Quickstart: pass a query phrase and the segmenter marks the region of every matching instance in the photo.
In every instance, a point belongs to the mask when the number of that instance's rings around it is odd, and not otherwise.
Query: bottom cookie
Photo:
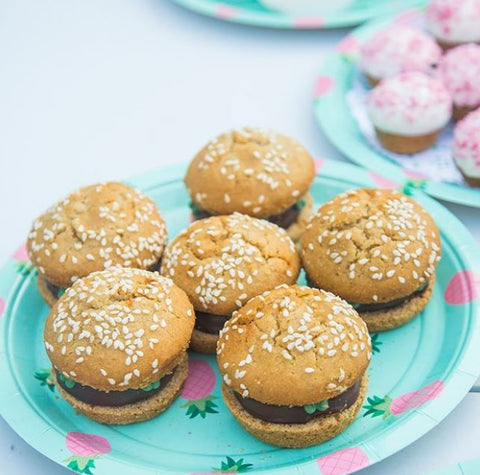
[[[301,210],[295,222],[289,226],[286,230],[290,238],[295,242],[299,241],[312,215],[313,204],[313,200],[311,195],[308,193],[302,198],[305,202],[304,206]]]
[[[358,312],[367,325],[369,332],[378,332],[390,330],[401,326],[407,323],[420,313],[425,307],[431,299],[435,281],[435,276],[432,276],[428,285],[422,293],[413,297],[402,304],[392,308],[385,309],[368,312]]]
[[[211,354],[216,354],[216,347],[219,336],[218,334],[212,334],[201,331],[197,329],[194,329],[191,339],[190,345],[190,349],[200,353]]]
[[[150,398],[136,403],[123,406],[114,407],[110,406],[96,406],[80,401],[65,391],[57,382],[55,376],[55,371],[52,372],[58,390],[61,396],[78,412],[93,420],[104,424],[121,425],[148,420],[154,417],[169,407],[176,398],[179,393],[188,374],[188,357],[186,352],[185,352],[174,372],[173,376],[163,389]]]
[[[55,305],[58,300],[58,299],[52,292],[49,288],[47,282],[43,277],[39,276],[37,278],[37,286],[39,290],[40,294],[45,302],[51,307]]]
[[[336,436],[342,432],[353,422],[363,403],[367,391],[368,377],[364,375],[361,382],[359,395],[355,403],[344,411],[316,418],[304,424],[282,424],[267,422],[257,418],[248,413],[240,404],[233,393],[222,383],[222,391],[225,403],[235,418],[245,430],[258,439],[270,444],[290,448],[300,448],[319,444]]]

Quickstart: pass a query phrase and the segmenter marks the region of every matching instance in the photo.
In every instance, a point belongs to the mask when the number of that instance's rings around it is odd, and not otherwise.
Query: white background
[[[78,186],[102,180],[119,180],[165,164],[189,160],[207,139],[228,128],[247,124],[268,126],[298,138],[318,157],[343,159],[325,140],[314,122],[311,102],[314,78],[326,55],[347,31],[275,31],[230,24],[199,16],[164,0],[1,0],[0,10],[0,262],[24,241],[32,219],[55,200]],[[480,393],[470,393],[461,405],[439,426],[412,446],[384,462],[366,470],[366,474],[402,474],[421,473],[433,468],[480,456]],[[29,448],[0,418],[0,474],[63,474],[68,472]],[[448,205],[480,241],[480,210]]]

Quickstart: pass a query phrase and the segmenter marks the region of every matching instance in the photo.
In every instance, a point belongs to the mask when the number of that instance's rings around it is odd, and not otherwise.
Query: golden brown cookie
[[[127,185],[112,182],[87,186],[71,194],[54,205],[36,220],[33,224],[28,237],[27,246],[30,259],[39,272],[39,276],[58,287],[67,288],[78,278],[115,265],[145,269],[149,269],[159,263],[167,238],[165,223],[153,201],[145,195]]]
[[[441,255],[439,231],[430,215],[414,200],[400,193],[388,190],[360,189],[341,194],[321,206],[309,224],[302,238],[300,252],[305,270],[312,285],[335,293],[359,309],[359,313],[376,310],[385,311],[403,303],[402,301],[411,298],[411,302],[422,302],[429,297],[428,284],[434,278],[435,270]],[[403,319],[408,320],[412,317],[411,311],[421,306],[411,304]],[[424,294],[419,301],[412,298],[420,296]]]
[[[290,447],[300,447],[314,444],[338,434],[351,422],[359,408],[364,395],[366,382],[365,374],[371,358],[371,345],[367,327],[354,308],[338,297],[325,291],[302,286],[291,286],[283,285],[254,298],[234,313],[221,332],[217,347],[217,359],[224,383],[229,389],[224,392],[227,404],[243,426],[254,435],[267,442]],[[302,428],[292,429],[292,423],[282,423],[293,417]],[[257,407],[254,414],[248,405],[252,403]],[[283,415],[272,415],[279,407]],[[307,412],[306,406],[315,406],[312,412]],[[317,412],[321,411],[310,419],[305,415]],[[314,409],[323,402],[322,409]],[[228,396],[230,390],[234,398]]]
[[[296,282],[300,269],[300,261],[295,246],[284,230],[273,224],[266,221],[235,213],[227,216],[217,216],[194,222],[167,246],[162,261],[161,273],[170,278],[187,293],[196,311],[215,315],[228,316],[252,297],[283,283],[290,284]],[[206,337],[204,335],[202,347],[204,347]],[[195,342],[199,341],[197,332]]]
[[[308,223],[313,215],[313,199],[310,193],[307,193],[301,200],[305,203],[301,209],[295,222],[286,228],[287,233],[293,241],[297,243],[300,240],[301,236],[305,230]]]
[[[88,403],[97,392],[103,400],[106,393],[114,392],[136,391],[140,394],[152,385],[159,387],[157,382],[176,369],[183,359],[189,344],[194,324],[194,311],[185,293],[170,280],[156,273],[137,269],[115,267],[104,271],[95,272],[84,278],[80,278],[60,298],[51,311],[46,322],[44,334],[45,347],[53,367],[74,386],[86,386],[90,394],[82,401]],[[139,394],[133,394],[134,400]],[[76,392],[73,396],[79,399]]]
[[[215,354],[218,338],[218,334],[213,334],[204,332],[199,330],[195,328],[193,332],[190,345],[190,349],[191,349],[200,353]]]
[[[267,219],[287,229],[296,221],[305,204],[301,198],[306,194],[314,178],[315,169],[312,157],[298,142],[286,136],[265,129],[246,127],[222,134],[211,141],[194,157],[187,171],[185,182],[194,206],[204,214],[215,215],[229,214],[237,212],[260,218]]]

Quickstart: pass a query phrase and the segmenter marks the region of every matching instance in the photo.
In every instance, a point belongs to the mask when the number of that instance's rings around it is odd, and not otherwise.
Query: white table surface
[[[276,31],[229,24],[196,15],[164,0],[1,0],[0,5],[0,173],[0,262],[4,260],[24,240],[32,220],[53,201],[80,185],[102,180],[123,179],[154,167],[190,159],[207,139],[228,128],[246,124],[267,126],[297,137],[317,156],[343,160],[321,134],[314,121],[311,103],[314,77],[326,55],[347,30],[323,31]],[[446,420],[417,442],[391,458],[362,472],[366,474],[405,474],[420,473],[463,460],[480,457],[480,393],[470,393],[463,402]],[[0,418],[0,473],[35,474],[63,474],[67,472],[29,447]],[[448,208],[462,220],[480,243],[480,210],[446,204]]]

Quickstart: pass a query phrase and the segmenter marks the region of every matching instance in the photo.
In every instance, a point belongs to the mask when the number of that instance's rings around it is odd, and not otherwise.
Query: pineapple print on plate
[[[322,475],[345,475],[369,466],[370,462],[366,454],[358,447],[349,447],[344,449],[337,451],[317,459],[316,463],[321,472]]]
[[[217,404],[213,401],[218,398],[211,395],[216,383],[215,372],[207,361],[199,359],[189,359],[188,376],[183,388],[180,397],[189,400],[179,407],[187,408],[186,415],[192,419],[198,416],[205,418],[207,414],[215,414],[219,412],[216,410]]]
[[[212,472],[197,472],[189,474],[191,475],[218,475],[224,473],[240,473],[249,471],[253,469],[253,464],[245,463],[243,458],[235,460],[231,457],[227,456],[225,461],[221,461],[220,467],[216,467],[212,468]]]
[[[94,474],[93,469],[95,469],[95,461],[99,459],[101,455],[107,454],[112,450],[109,442],[105,437],[79,432],[69,432],[66,437],[66,444],[67,448],[73,455],[65,460],[64,462],[68,468],[75,472],[83,474],[92,475]]]
[[[397,416],[408,411],[419,407],[428,401],[434,400],[442,391],[444,386],[442,380],[437,380],[415,391],[404,394],[392,399],[388,394],[382,398],[377,396],[367,397],[368,404],[362,407],[367,410],[363,415],[364,417],[368,416],[377,417],[382,416],[384,420],[389,416]]]
[[[372,352],[374,354],[380,353],[381,349],[380,346],[384,343],[379,340],[379,334],[377,333],[373,333],[375,334],[371,334],[371,338]]]

